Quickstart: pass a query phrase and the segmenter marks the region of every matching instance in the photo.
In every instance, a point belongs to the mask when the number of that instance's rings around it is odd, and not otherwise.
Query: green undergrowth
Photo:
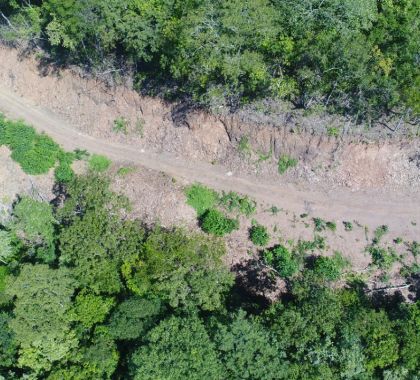
[[[43,133],[37,133],[34,128],[22,121],[15,121],[6,119],[0,112],[0,145],[6,145],[11,151],[11,158],[18,163],[25,173],[31,175],[37,175],[46,174],[51,168],[55,168],[55,179],[61,183],[71,181],[74,177],[74,173],[71,167],[73,161],[84,158],[87,152],[80,150],[76,150],[73,152],[66,152],[55,142],[50,137]]]
[[[223,192],[220,194],[214,190],[207,187],[201,184],[196,183],[186,188],[185,193],[187,200],[187,204],[195,209],[202,228],[205,232],[211,233],[217,236],[223,236],[239,228],[239,220],[228,217],[226,213],[239,215],[243,215],[247,217],[251,216],[256,210],[256,202],[246,196],[242,196],[234,192]]]

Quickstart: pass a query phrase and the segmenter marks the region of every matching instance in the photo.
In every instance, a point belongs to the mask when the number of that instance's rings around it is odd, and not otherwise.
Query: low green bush
[[[252,226],[249,232],[249,235],[250,239],[254,245],[261,246],[265,246],[269,243],[270,237],[266,227],[258,224],[253,226]]]
[[[231,191],[227,193],[223,192],[220,198],[220,205],[226,209],[230,212],[236,211],[248,217],[253,214],[256,210],[256,202],[248,197],[246,196],[241,196],[237,193]]]
[[[343,269],[347,264],[342,255],[338,252],[336,252],[333,257],[318,256],[315,260],[314,265],[314,271],[316,275],[320,278],[324,280],[330,281],[334,281],[340,278]]]
[[[298,257],[292,254],[284,245],[278,245],[270,249],[266,250],[262,253],[262,258],[265,263],[275,269],[281,277],[287,278],[292,276],[298,272],[300,265]]]
[[[194,208],[196,211],[198,216],[201,217],[207,210],[211,209],[218,203],[219,199],[217,192],[207,187],[200,184],[194,184],[186,188],[185,192],[187,199],[187,204]]]
[[[228,234],[239,228],[239,223],[237,220],[229,218],[219,211],[215,209],[210,209],[204,213],[201,219],[201,228],[206,232],[220,237]]]
[[[94,171],[97,172],[103,172],[107,170],[111,164],[111,160],[106,157],[102,155],[93,154],[90,159],[89,162],[89,168]]]

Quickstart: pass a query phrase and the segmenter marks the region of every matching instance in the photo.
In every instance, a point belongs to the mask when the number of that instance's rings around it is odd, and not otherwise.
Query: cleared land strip
[[[257,178],[233,175],[227,175],[229,169],[201,162],[181,159],[165,153],[158,154],[149,152],[143,152],[131,146],[114,143],[93,137],[79,132],[59,116],[48,110],[39,107],[27,100],[20,97],[8,89],[0,87],[0,111],[5,113],[9,118],[21,118],[33,125],[39,131],[44,131],[69,151],[79,147],[94,153],[106,155],[115,161],[129,162],[158,171],[164,172],[176,178],[183,178],[190,182],[199,182],[218,190],[234,191],[248,195],[260,201],[298,213],[306,212],[309,204],[314,216],[318,216],[331,220],[356,220],[365,225],[373,227],[386,223],[394,232],[414,239],[420,235],[420,199],[416,194],[411,197],[401,197],[397,194],[355,193],[345,189],[337,190],[328,194],[316,191],[303,191],[291,184],[280,184]],[[413,227],[413,221],[417,221],[417,227]]]

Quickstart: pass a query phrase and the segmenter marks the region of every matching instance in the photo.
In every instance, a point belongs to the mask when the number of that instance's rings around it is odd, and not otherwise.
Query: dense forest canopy
[[[234,283],[234,278],[221,259],[225,251],[222,239],[179,229],[145,228],[141,222],[126,219],[127,200],[111,191],[109,178],[96,172],[76,177],[56,187],[58,198],[52,204],[22,196],[15,204],[10,220],[0,228],[0,379],[96,380],[101,379],[168,380],[203,379],[368,380],[372,379],[417,380],[420,367],[420,303],[405,303],[397,297],[367,297],[362,282],[356,281],[339,288],[330,286],[340,273],[327,259],[289,271],[291,256],[279,255],[279,245],[275,252],[282,260],[274,263],[288,284],[288,294],[280,301],[270,304],[250,296]],[[311,244],[300,241],[302,251]]]
[[[181,96],[214,109],[221,106],[237,106],[257,98],[285,99],[302,108],[324,107],[329,110],[350,115],[356,120],[373,120],[394,112],[409,117],[418,116],[420,102],[419,37],[420,1],[413,0],[182,0],[0,0],[1,22],[0,37],[7,41],[28,40],[47,50],[54,61],[80,64],[103,69],[133,67],[137,87],[170,96]]]

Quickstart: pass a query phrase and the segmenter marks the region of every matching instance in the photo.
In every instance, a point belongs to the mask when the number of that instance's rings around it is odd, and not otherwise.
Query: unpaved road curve
[[[308,204],[313,215],[336,221],[355,220],[372,228],[382,224],[387,224],[394,233],[408,238],[415,239],[420,237],[420,197],[416,195],[402,197],[393,193],[389,194],[360,192],[354,193],[345,189],[332,191],[328,193],[313,191],[303,191],[292,185],[286,185],[251,177],[228,175],[228,170],[221,167],[200,162],[184,160],[164,153],[160,154],[144,152],[130,146],[114,143],[83,134],[74,129],[64,120],[49,110],[41,108],[0,85],[0,111],[5,113],[9,118],[20,118],[30,123],[39,131],[44,131],[66,149],[71,150],[78,148],[86,149],[91,152],[105,155],[116,161],[131,162],[157,171],[161,171],[176,178],[183,178],[190,182],[197,181],[218,190],[230,190],[245,194],[269,205],[274,205],[299,214],[307,211]],[[417,222],[417,226],[413,226],[413,221]]]

